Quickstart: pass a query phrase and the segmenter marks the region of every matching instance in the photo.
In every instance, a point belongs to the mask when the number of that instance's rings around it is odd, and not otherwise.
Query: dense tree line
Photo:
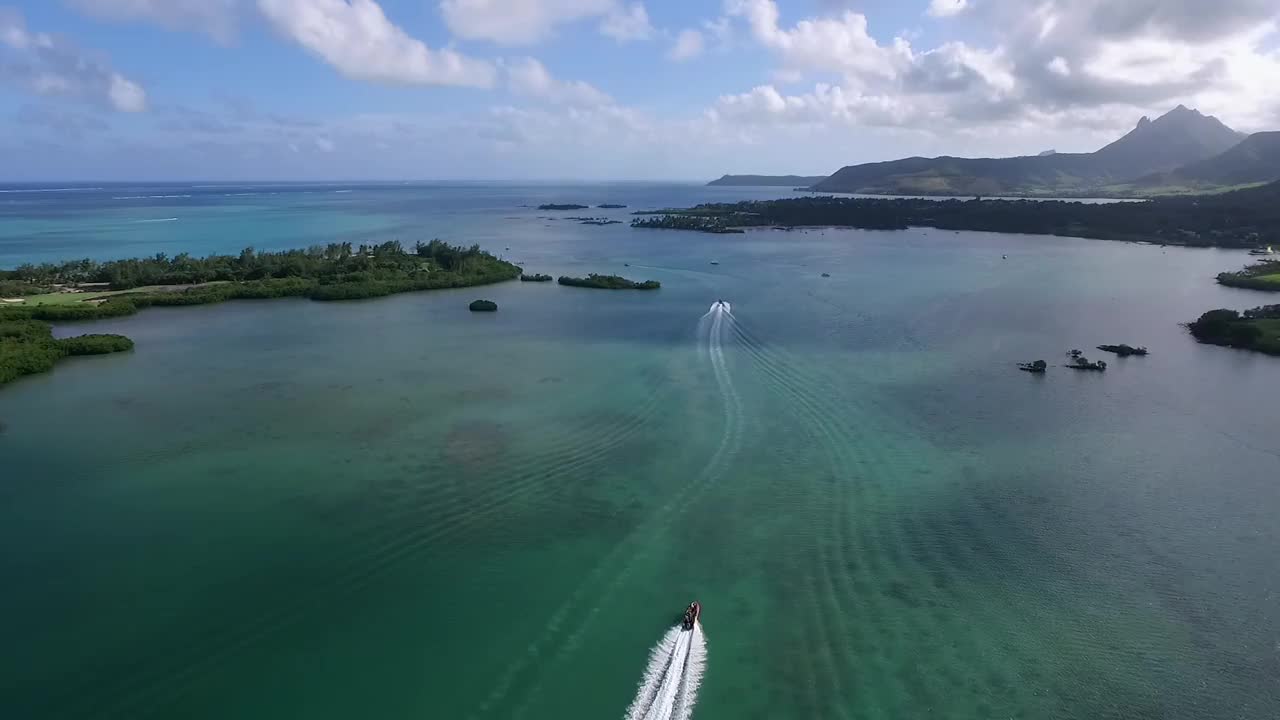
[[[54,339],[50,325],[41,321],[26,319],[0,320],[0,386],[23,376],[50,371],[57,361],[65,357],[103,354],[130,350],[135,346],[129,338],[118,335],[95,334],[62,339]]]
[[[396,242],[354,248],[348,243],[273,253],[258,253],[248,247],[237,256],[217,255],[197,259],[184,255],[96,263],[86,260],[59,264],[27,265],[5,273],[5,281],[47,288],[63,283],[110,282],[113,288],[125,289],[150,285],[193,285],[187,288],[128,293],[110,297],[103,302],[59,305],[19,305],[0,307],[0,318],[25,318],[49,321],[72,321],[128,315],[147,307],[209,304],[234,299],[266,299],[282,297],[306,297],[316,300],[340,300],[376,297],[411,291],[473,286],[515,279],[521,269],[480,250],[478,246],[463,248],[437,240],[418,244],[408,253]]]
[[[440,240],[416,243],[412,251],[406,251],[398,241],[354,246],[347,242],[276,252],[258,252],[252,247],[246,248],[237,255],[213,255],[199,259],[186,253],[170,257],[162,252],[152,257],[98,262],[87,259],[59,263],[27,264],[8,271],[0,271],[0,283],[20,294],[23,289],[43,289],[57,284],[108,283],[114,291],[153,285],[189,285],[213,282],[244,282],[277,279],[304,278],[318,283],[402,281],[409,276],[437,271],[464,276],[486,273],[501,262],[475,245],[468,248],[450,245]]]
[[[603,289],[631,289],[650,290],[660,288],[660,282],[651,280],[642,282],[633,281],[616,275],[607,275],[591,274],[585,278],[562,276],[558,278],[558,283],[564,286],[581,287]]]
[[[664,211],[651,219],[637,219],[632,226],[724,232],[727,228],[770,226],[836,226],[875,229],[901,229],[912,227],[1060,235],[1121,240],[1143,240],[1171,244],[1202,246],[1247,247],[1280,243],[1280,181],[1265,186],[1216,195],[1161,198],[1149,201],[1099,204],[1059,201],[1015,200],[940,200],[889,198],[812,197],[699,205],[693,208]]]

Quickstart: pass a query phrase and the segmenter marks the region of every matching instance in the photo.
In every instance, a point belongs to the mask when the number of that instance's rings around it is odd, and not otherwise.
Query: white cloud
[[[907,42],[898,38],[892,46],[881,46],[868,32],[866,16],[847,10],[836,17],[800,20],[791,30],[780,27],[778,5],[772,0],[728,0],[727,7],[729,15],[742,18],[747,22],[755,41],[779,54],[786,70],[802,70],[831,73],[842,72],[858,83],[865,78],[893,79],[899,75],[910,60],[910,48]]]
[[[1106,123],[1112,133],[1127,128],[1142,114],[1160,113],[1181,102],[1218,115],[1248,131],[1277,120],[1266,78],[1280,77],[1280,49],[1275,46],[1280,18],[1280,4],[1258,0],[1220,0],[1211,9],[1199,0],[1137,0],[1121,3],[1104,0],[1043,0],[1030,12],[1024,0],[937,0],[930,5],[935,14],[964,11],[993,30],[993,44],[983,47],[956,41],[921,50],[903,36],[881,43],[870,33],[866,16],[848,9],[783,25],[775,0],[725,0],[726,16],[745,26],[752,41],[776,54],[779,65],[771,76],[790,85],[803,77],[826,82],[834,74],[842,79],[836,85],[817,85],[813,92],[789,96],[770,85],[722,98],[714,108],[720,118],[756,122],[808,122],[819,115],[834,123],[874,124],[904,122],[916,127],[1025,127],[1032,119],[1042,125],[1066,118],[1096,126]]]
[[[940,18],[955,16],[965,11],[969,7],[968,0],[931,0],[927,14],[933,17]]]
[[[530,45],[548,39],[558,26],[593,18],[601,18],[599,31],[620,41],[646,38],[652,33],[646,9],[640,1],[625,6],[622,0],[441,0],[440,9],[447,25],[454,34],[467,39],[486,40],[505,45]]]
[[[392,84],[419,85],[447,85],[489,87],[495,80],[495,69],[490,63],[468,57],[450,49],[432,50],[389,20],[378,3],[373,0],[258,0],[259,9],[281,34],[294,41],[350,78]]]
[[[671,49],[668,53],[668,58],[674,61],[685,61],[699,56],[704,50],[705,42],[701,32],[693,29],[685,29],[678,34]]]
[[[98,18],[116,21],[132,21],[139,20],[153,22],[170,29],[200,31],[221,42],[228,42],[235,34],[239,0],[67,0],[68,3],[85,13]]]
[[[619,6],[607,14],[600,24],[600,32],[620,42],[646,39],[652,35],[653,29],[644,5],[640,2],[635,2],[626,7]]]
[[[87,53],[61,37],[29,31],[22,16],[15,10],[0,8],[0,81],[39,95],[70,97],[123,112],[140,112],[147,109],[147,97],[144,89],[109,66],[104,60]]]
[[[598,106],[608,104],[612,102],[610,97],[591,85],[581,81],[562,81],[554,78],[542,63],[532,58],[524,58],[505,65],[509,87],[513,93],[551,102],[574,106]]]
[[[118,110],[126,112],[143,112],[147,106],[147,100],[145,90],[140,86],[117,73],[111,73],[107,93],[111,104]]]

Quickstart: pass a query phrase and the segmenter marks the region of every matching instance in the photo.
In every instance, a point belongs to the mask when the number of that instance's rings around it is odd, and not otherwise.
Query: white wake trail
[[[668,631],[650,653],[649,662],[633,703],[628,707],[625,720],[686,720],[691,716],[705,666],[706,649],[700,623],[696,623],[692,631],[685,631],[678,625]]]
[[[687,720],[691,717],[706,664],[706,646],[701,623],[696,623],[690,634],[690,644],[680,689],[675,702],[671,716],[675,720]]]

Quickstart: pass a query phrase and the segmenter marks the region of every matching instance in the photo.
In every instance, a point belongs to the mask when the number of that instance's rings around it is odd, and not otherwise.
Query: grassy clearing
[[[32,305],[69,305],[99,299],[129,294],[156,292],[173,292],[224,284],[223,280],[218,282],[200,283],[188,285],[154,285],[135,288],[127,290],[80,292],[61,292],[27,296],[23,298],[24,302],[11,304],[15,306]]]
[[[1280,355],[1280,319],[1264,319],[1250,321],[1262,331],[1262,335],[1255,343],[1255,349],[1274,355]]]

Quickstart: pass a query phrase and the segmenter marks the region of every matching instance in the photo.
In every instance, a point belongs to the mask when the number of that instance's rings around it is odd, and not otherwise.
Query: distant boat
[[[1275,253],[1271,246],[1268,246],[1264,249],[1254,249],[1249,251],[1249,255],[1262,256],[1271,255],[1275,254]]]
[[[717,265],[721,264],[717,261],[713,261],[715,260],[709,262],[712,265]]]

